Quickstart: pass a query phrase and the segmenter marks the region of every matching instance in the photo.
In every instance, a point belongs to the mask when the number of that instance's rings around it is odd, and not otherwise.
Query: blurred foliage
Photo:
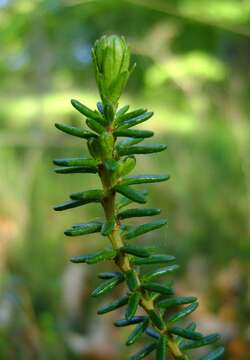
[[[98,354],[91,352],[118,334],[107,334],[107,339],[100,330],[92,329],[91,324],[96,321],[95,309],[84,298],[97,281],[94,274],[76,273],[67,263],[68,256],[84,251],[101,248],[98,237],[88,244],[80,240],[67,241],[62,237],[63,229],[79,218],[79,222],[100,215],[90,206],[84,211],[78,210],[58,216],[51,211],[52,205],[62,202],[66,194],[90,188],[84,176],[59,177],[53,174],[51,160],[67,153],[71,156],[87,151],[80,142],[76,145],[54,131],[53,124],[57,120],[74,124],[80,122],[68,103],[71,98],[78,98],[90,106],[94,106],[98,96],[93,83],[93,70],[90,64],[90,49],[95,39],[104,33],[124,34],[128,38],[137,67],[122,104],[127,101],[135,106],[147,106],[156,113],[151,123],[160,141],[169,144],[168,153],[139,162],[139,171],[149,168],[153,173],[163,169],[171,174],[172,182],[154,187],[150,202],[152,206],[159,204],[169,218],[169,229],[161,232],[155,241],[162,246],[162,251],[175,253],[183,264],[179,279],[180,286],[209,295],[209,302],[203,301],[203,316],[216,323],[224,334],[228,349],[225,359],[249,359],[249,342],[250,290],[249,277],[250,239],[249,86],[250,1],[246,0],[195,1],[191,0],[129,0],[125,1],[105,0],[0,0],[0,40],[1,44],[0,65],[0,199],[0,359],[7,359],[98,359]],[[71,294],[73,284],[78,290],[78,298],[68,299],[65,293]],[[116,359],[115,350],[107,348],[107,359]],[[106,355],[104,351],[99,358],[104,359]],[[97,329],[106,329],[103,323]]]

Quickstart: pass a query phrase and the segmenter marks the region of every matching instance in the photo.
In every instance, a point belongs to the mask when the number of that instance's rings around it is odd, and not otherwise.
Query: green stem
[[[104,211],[107,222],[108,220],[116,218],[115,200],[116,194],[112,188],[112,184],[109,175],[106,171],[104,166],[100,164],[99,171],[99,175],[102,182],[103,188],[105,195],[102,204]],[[154,302],[148,295],[148,293],[141,288],[141,283],[140,276],[136,273],[138,289],[141,293],[141,300],[140,305],[145,311],[149,316],[154,311],[164,323],[162,315],[159,311],[155,306]],[[156,331],[160,334],[166,333],[168,336],[168,346],[172,354],[176,359],[180,358],[184,360],[188,360],[187,355],[184,355],[175,341],[173,337],[167,334],[167,328],[162,329],[162,330],[153,325]],[[121,235],[120,224],[116,221],[114,228],[109,238],[112,245],[113,249],[118,250],[125,245]],[[131,265],[129,254],[121,253],[116,261],[116,264],[119,268],[121,272],[125,274],[130,271],[135,269],[132,263]]]

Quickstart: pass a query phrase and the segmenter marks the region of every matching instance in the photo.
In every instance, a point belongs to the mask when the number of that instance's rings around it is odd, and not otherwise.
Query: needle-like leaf
[[[82,114],[88,118],[94,119],[95,120],[101,123],[105,124],[106,122],[104,118],[96,111],[94,111],[90,109],[86,106],[77,100],[72,99],[71,102],[72,106]]]
[[[118,152],[120,156],[128,155],[143,154],[150,154],[159,152],[163,151],[168,147],[165,145],[160,144],[156,144],[154,145],[136,145],[128,147],[122,147],[118,148]]]
[[[96,136],[95,134],[86,130],[63,124],[55,123],[55,127],[65,133],[73,136],[85,139],[89,139]]]
[[[171,177],[169,176],[151,175],[138,175],[136,176],[128,176],[123,178],[121,184],[122,185],[133,185],[138,184],[151,183],[162,182],[167,180]]]
[[[147,327],[149,321],[147,317],[145,320],[138,325],[136,327],[129,336],[127,340],[126,345],[129,346],[136,342],[143,334]]]
[[[64,231],[64,234],[67,236],[77,236],[86,235],[92,233],[100,232],[102,225],[102,223],[98,221],[91,221],[91,222],[80,224],[74,225],[70,228]]]
[[[99,163],[97,160],[93,159],[86,158],[82,157],[83,158],[71,158],[57,159],[53,160],[53,163],[58,166],[75,166],[92,167],[96,167]]]
[[[168,318],[167,322],[168,324],[172,324],[182,319],[190,314],[197,309],[198,305],[198,302],[195,302],[185,308],[175,313]]]
[[[123,277],[116,277],[114,278],[109,280],[104,283],[103,283],[96,288],[91,294],[92,297],[98,297],[103,295],[111,291],[118,285],[125,280],[124,279]]]
[[[60,174],[66,174],[83,173],[90,173],[94,174],[97,173],[98,170],[96,166],[68,166],[66,167],[62,167],[54,169],[55,173]]]
[[[221,346],[216,349],[212,351],[208,354],[200,358],[199,360],[215,360],[219,358],[223,355],[225,350],[224,347]]]
[[[135,315],[140,301],[141,296],[140,292],[136,291],[130,295],[128,302],[128,304],[125,316],[127,320],[131,320]]]
[[[118,137],[123,137],[140,138],[148,138],[153,136],[154,135],[153,131],[147,130],[142,130],[124,129],[116,129],[118,130],[114,131],[114,135]]]
[[[123,211],[118,214],[118,218],[121,219],[126,219],[134,217],[139,217],[154,216],[160,214],[161,210],[157,208],[131,208],[133,209],[128,209]]]
[[[165,309],[176,306],[181,305],[183,305],[193,303],[197,301],[197,298],[192,296],[187,297],[183,297],[179,296],[181,297],[176,297],[168,299],[165,299],[158,302],[158,306]]]
[[[170,255],[151,255],[150,257],[142,259],[132,259],[133,264],[136,265],[142,265],[155,264],[159,264],[171,262],[175,260],[176,259],[174,256]]]
[[[107,305],[106,305],[99,309],[97,313],[100,315],[105,314],[109,312],[113,311],[127,304],[128,302],[128,296],[126,295],[122,297]]]
[[[220,335],[218,334],[213,334],[206,336],[199,340],[193,341],[189,341],[185,342],[180,346],[181,350],[187,350],[194,349],[200,347],[206,346],[216,342],[220,339]]]
[[[167,224],[167,221],[165,220],[156,220],[156,221],[149,223],[147,223],[131,229],[126,232],[123,236],[125,240],[129,240],[133,238],[137,237],[145,233],[158,229]]]
[[[146,203],[145,194],[128,186],[122,185],[117,185],[116,187],[115,185],[115,190],[126,197],[135,202],[140,203]]]
[[[148,355],[154,351],[157,347],[157,345],[156,343],[152,343],[152,344],[147,345],[140,350],[135,354],[133,356],[129,357],[129,360],[139,360],[143,359]]]
[[[168,340],[166,335],[162,335],[159,340],[158,346],[157,347],[156,356],[156,360],[167,360],[167,340]]]

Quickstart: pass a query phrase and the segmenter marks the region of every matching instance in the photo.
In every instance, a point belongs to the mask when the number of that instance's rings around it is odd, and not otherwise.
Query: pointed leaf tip
[[[202,339],[194,341],[187,341],[181,344],[180,346],[181,350],[185,350],[184,351],[193,349],[205,346],[212,344],[216,342],[220,339],[220,334],[214,333],[216,334],[211,334],[207,336],[204,336]]]
[[[215,360],[219,358],[224,354],[225,350],[223,346],[222,346],[212,351],[208,354],[200,358],[200,360]]]
[[[103,295],[111,291],[118,285],[125,280],[124,279],[123,277],[116,277],[114,278],[109,280],[103,283],[96,288],[91,294],[92,297],[98,297]]]
[[[140,350],[135,354],[128,358],[130,359],[127,360],[139,360],[143,359],[157,348],[157,343],[153,343],[148,345],[147,345]]]
[[[174,323],[182,319],[190,314],[197,309],[198,305],[198,302],[195,302],[190,305],[179,311],[173,314],[168,318],[167,323],[170,324]]]

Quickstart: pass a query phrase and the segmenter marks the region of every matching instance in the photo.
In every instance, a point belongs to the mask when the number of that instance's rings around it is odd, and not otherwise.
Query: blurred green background
[[[116,33],[125,35],[130,44],[134,60],[138,64],[120,104],[130,103],[132,108],[146,107],[156,113],[149,125],[160,141],[168,144],[168,150],[163,153],[139,158],[137,172],[152,173],[171,173],[171,182],[151,187],[150,205],[161,207],[169,220],[168,228],[141,239],[141,243],[152,243],[161,247],[162,251],[175,254],[182,267],[176,279],[177,293],[199,295],[201,308],[194,317],[204,332],[221,331],[227,350],[224,359],[250,359],[250,240],[250,127],[249,120],[250,0],[99,0],[0,0],[0,192],[0,360],[57,359],[109,360],[127,359],[129,351],[123,344],[127,333],[113,328],[112,322],[120,313],[98,319],[96,312],[99,302],[90,300],[88,295],[97,282],[96,275],[98,268],[72,265],[68,260],[70,256],[100,248],[105,241],[96,236],[77,240],[64,238],[63,230],[71,224],[90,219],[102,213],[93,205],[59,214],[53,212],[52,206],[65,200],[70,193],[92,188],[97,181],[93,175],[60,176],[53,173],[52,158],[86,154],[86,144],[56,131],[53,125],[56,121],[80,125],[83,119],[70,105],[69,99],[76,98],[93,108],[98,99],[91,62],[90,50],[94,40],[104,34]]]

